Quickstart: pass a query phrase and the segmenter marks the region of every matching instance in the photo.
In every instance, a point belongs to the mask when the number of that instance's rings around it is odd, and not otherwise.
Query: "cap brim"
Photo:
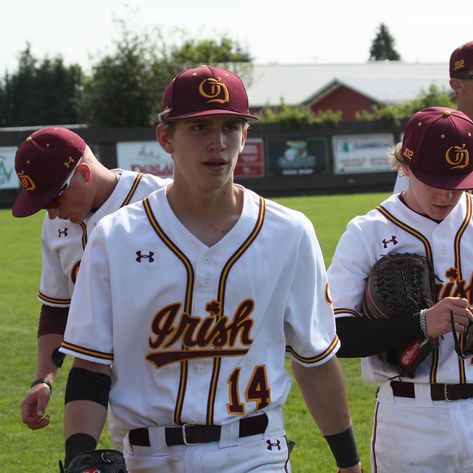
[[[162,118],[165,121],[175,121],[179,120],[195,118],[207,116],[219,116],[217,115],[226,116],[235,116],[243,118],[250,120],[260,120],[256,115],[248,114],[243,114],[239,112],[227,110],[217,109],[213,110],[208,110],[197,112],[191,112],[183,114],[173,115],[172,111],[168,114],[163,115]]]
[[[32,196],[28,191],[21,189],[12,207],[12,214],[16,217],[26,217],[32,215],[41,210],[56,196],[62,186],[52,189],[40,196],[36,195]]]
[[[423,171],[410,167],[410,169],[413,173],[415,177],[428,186],[449,190],[466,190],[473,189],[473,172],[465,174],[451,174],[447,175],[443,174],[436,174]]]

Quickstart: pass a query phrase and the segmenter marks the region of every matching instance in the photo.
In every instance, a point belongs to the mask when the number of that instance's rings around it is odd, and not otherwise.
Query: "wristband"
[[[427,331],[426,317],[426,313],[427,309],[422,309],[419,314],[419,319],[420,327],[426,338],[428,338]]]
[[[41,384],[45,384],[49,387],[51,395],[53,391],[52,386],[52,385],[47,379],[41,378],[37,378],[39,379],[34,380],[30,387],[31,388],[32,388],[36,385]]]
[[[88,434],[84,433],[75,433],[68,437],[65,443],[65,462],[66,471],[69,464],[74,457],[85,451],[93,450],[97,447],[97,442],[94,437]],[[93,468],[89,471],[95,471]]]
[[[344,431],[338,434],[324,436],[330,448],[339,468],[347,468],[355,465],[359,463],[360,459],[357,449],[355,440],[352,428],[350,427]]]

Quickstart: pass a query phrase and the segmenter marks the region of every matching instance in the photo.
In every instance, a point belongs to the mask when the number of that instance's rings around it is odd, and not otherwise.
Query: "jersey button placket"
[[[211,282],[211,274],[210,270],[211,260],[210,256],[207,254],[203,256],[202,261],[204,268],[202,272],[202,278],[201,280],[204,285],[209,285]]]

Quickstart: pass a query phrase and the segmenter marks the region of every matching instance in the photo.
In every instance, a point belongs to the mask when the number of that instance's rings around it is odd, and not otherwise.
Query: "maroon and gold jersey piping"
[[[120,206],[121,207],[123,207],[129,204],[141,181],[144,175],[144,173],[139,173],[135,178],[131,188],[126,197]]]
[[[336,346],[339,341],[337,334],[334,338],[325,351],[316,356],[310,357],[304,357],[296,352],[291,346],[287,345],[286,348],[286,352],[290,353],[294,358],[303,363],[311,364],[319,362],[328,357],[332,353]]]
[[[158,222],[150,206],[148,198],[144,198],[143,204],[148,220],[158,236],[163,242],[176,256],[183,264],[186,270],[187,276],[186,288],[185,292],[184,311],[191,314],[192,305],[193,291],[195,279],[194,271],[191,263],[186,256],[172,241],[166,234]],[[174,420],[177,425],[183,423],[181,418],[188,373],[188,361],[185,360],[180,363],[181,370],[180,379],[174,414]],[[188,349],[182,344],[181,349],[184,350]]]
[[[254,228],[243,243],[234,253],[229,259],[225,265],[220,276],[219,282],[218,293],[219,314],[217,315],[217,319],[221,318],[225,313],[225,295],[227,279],[231,269],[236,262],[245,252],[251,245],[257,237],[261,230],[264,222],[265,214],[265,200],[260,196],[259,203],[259,210],[256,222]],[[206,421],[208,425],[213,425],[214,421],[215,400],[221,363],[221,357],[215,357],[213,364],[213,369],[211,381],[209,388],[207,411],[207,417]]]

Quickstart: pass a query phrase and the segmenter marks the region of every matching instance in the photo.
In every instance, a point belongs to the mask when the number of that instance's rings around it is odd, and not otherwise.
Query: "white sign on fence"
[[[146,141],[144,142],[121,142],[117,143],[117,164],[119,168],[156,175],[162,177],[172,177],[173,171],[173,163],[171,155],[165,152],[157,141]]]
[[[334,136],[332,142],[333,146],[334,170],[334,174],[365,173],[393,171],[387,157],[389,149],[394,145],[394,135],[385,133],[387,134],[342,135]]]
[[[15,155],[17,147],[0,147],[0,189],[12,189],[19,188],[19,183],[18,178],[15,171],[14,165]]]

